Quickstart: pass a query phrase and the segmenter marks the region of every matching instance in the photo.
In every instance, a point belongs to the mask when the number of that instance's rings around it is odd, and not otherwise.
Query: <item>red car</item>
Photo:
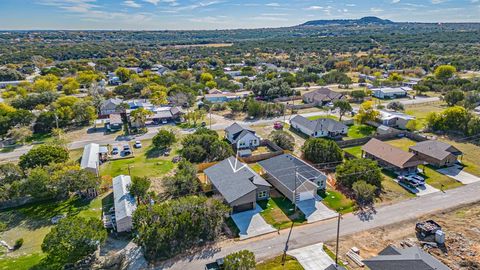
[[[275,122],[273,126],[274,129],[278,130],[283,129],[283,124],[280,122]]]

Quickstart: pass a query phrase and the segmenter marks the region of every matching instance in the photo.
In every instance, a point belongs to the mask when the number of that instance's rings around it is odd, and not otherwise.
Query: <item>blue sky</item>
[[[365,16],[376,16],[397,21],[436,22],[480,22],[480,0],[329,0],[325,1],[315,0],[298,0],[294,1],[274,0],[117,0],[0,0],[0,29],[14,30],[21,29],[93,29],[152,30],[177,29],[222,29],[290,26],[299,24],[308,20],[321,19],[357,18]]]

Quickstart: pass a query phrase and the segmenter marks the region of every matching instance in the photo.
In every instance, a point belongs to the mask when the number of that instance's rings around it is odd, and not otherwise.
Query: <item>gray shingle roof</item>
[[[265,160],[258,162],[259,165],[271,175],[281,182],[291,191],[295,191],[295,180],[297,186],[298,187],[306,181],[315,179],[319,177],[326,179],[326,176],[321,172],[315,168],[303,161],[290,154],[284,154]],[[296,180],[295,179],[295,166],[300,177]]]
[[[237,123],[235,121],[234,123],[226,128],[225,127],[225,132],[227,132],[231,134],[235,134],[240,132],[245,129]]]
[[[304,94],[304,97],[314,100],[316,102],[328,102],[338,100],[343,98],[344,96],[342,93],[336,92],[328,88],[324,87],[321,88]]]
[[[439,160],[442,160],[451,154],[461,154],[461,151],[454,147],[449,144],[439,141],[429,140],[427,141],[419,142],[415,145],[410,147],[411,150],[433,157]]]
[[[330,118],[319,118],[315,120],[310,120],[300,115],[298,115],[291,119],[291,123],[296,123],[299,125],[306,127],[311,130],[315,132],[316,131],[339,132],[340,132],[345,128],[347,128],[347,126],[340,122]]]
[[[204,170],[204,172],[208,177],[212,184],[224,198],[229,203],[230,203],[240,198],[257,189],[256,185],[267,186],[271,186],[269,183],[256,173],[247,165],[237,160],[232,156]]]
[[[416,270],[449,270],[451,269],[435,258],[418,247],[412,247],[401,249],[390,246],[385,252],[379,252],[382,254],[372,258],[364,260],[362,261],[372,270],[403,270],[407,269]],[[394,251],[398,253],[397,255]]]

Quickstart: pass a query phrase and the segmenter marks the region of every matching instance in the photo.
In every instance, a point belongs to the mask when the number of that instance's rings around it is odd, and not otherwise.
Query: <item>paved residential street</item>
[[[480,201],[480,183],[475,183],[443,192],[438,192],[404,201],[398,203],[377,208],[375,213],[359,215],[348,214],[343,217],[341,224],[341,234],[346,235],[374,228],[417,218],[423,215],[466,204]],[[238,242],[229,242],[221,243],[201,253],[184,258],[178,261],[166,263],[155,269],[186,269],[197,270],[204,269],[205,264],[236,251],[247,249],[255,253],[257,260],[261,260],[281,254],[284,248],[288,234],[288,230],[283,230],[279,236],[275,233],[256,238]],[[325,221],[298,227],[294,227],[289,245],[290,250],[334,239],[336,234],[336,219]]]

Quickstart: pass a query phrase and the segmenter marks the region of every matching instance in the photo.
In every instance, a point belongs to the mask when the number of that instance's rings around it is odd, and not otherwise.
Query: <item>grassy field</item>
[[[357,157],[357,158],[361,158],[362,152],[361,147],[363,146],[355,146],[353,147],[343,148],[343,151],[347,152]]]
[[[274,258],[258,264],[257,265],[255,269],[258,270],[302,270],[304,269],[301,265],[295,258],[291,256],[287,256],[284,265],[282,265],[282,256],[279,256]]]
[[[386,141],[385,142],[395,147],[403,150],[407,152],[409,151],[409,147],[416,145],[416,142],[408,138],[402,138],[398,139]]]
[[[461,160],[465,166],[464,171],[468,172],[477,176],[480,176],[480,146],[476,145],[471,142],[457,142],[452,140],[445,137],[439,137],[438,139],[445,142],[450,144],[462,151],[464,154]]]
[[[282,229],[287,228],[291,226],[292,222],[296,225],[303,224],[306,220],[304,214],[300,210],[294,211],[294,205],[287,198],[283,197],[272,197],[268,200],[257,202],[264,210],[260,213],[267,223],[278,229]]]
[[[315,116],[307,117],[307,119],[312,120],[316,120],[322,118],[328,118],[332,119],[337,120],[340,118],[335,115],[317,115],[319,116]]]
[[[348,213],[353,211],[355,207],[355,202],[346,197],[344,194],[336,190],[329,188],[328,188],[326,192],[319,193],[319,194],[323,199],[323,201],[322,201],[325,205],[331,209],[335,210],[335,211],[343,214]]]
[[[143,147],[139,149],[134,149],[134,157],[132,158],[109,161],[101,166],[101,175],[108,175],[114,177],[121,174],[129,174],[129,166],[130,168],[130,174],[133,176],[145,176],[155,178],[170,172],[174,168],[174,164],[171,162],[171,158],[176,155],[175,151],[171,151],[170,156],[160,156],[151,146],[151,140],[146,140],[142,142]]]
[[[48,201],[24,206],[0,212],[0,219],[8,225],[8,229],[0,234],[2,240],[6,241],[9,245],[13,245],[16,240],[20,238],[24,238],[24,243],[21,248],[4,256],[0,257],[0,269],[27,269],[36,264],[45,256],[41,251],[41,245],[46,234],[50,231],[53,226],[50,221],[52,217],[62,214],[69,216],[76,215],[88,218],[95,217],[101,219],[102,207],[109,208],[113,203],[113,198],[109,193],[98,197],[91,201],[79,199],[77,196],[64,201]],[[10,268],[11,264],[19,267],[17,268]]]
[[[362,125],[364,124],[358,125],[356,124],[348,128],[347,139],[354,139],[366,137],[371,135],[374,134],[376,129],[374,127],[367,125]]]
[[[440,112],[446,109],[446,104],[444,102],[439,101],[439,102],[426,103],[415,105],[406,105],[405,108],[405,113],[410,115],[415,116],[418,122],[421,125],[422,129],[425,125],[427,116],[432,112]]]

